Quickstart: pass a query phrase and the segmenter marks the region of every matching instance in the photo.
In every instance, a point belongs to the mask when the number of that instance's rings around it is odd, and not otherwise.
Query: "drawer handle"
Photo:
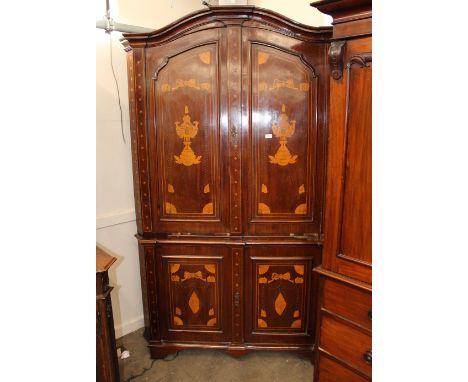
[[[363,356],[364,361],[368,364],[371,365],[372,365],[372,351],[366,351]]]
[[[367,315],[369,320],[372,320],[372,309],[369,309],[368,314]]]

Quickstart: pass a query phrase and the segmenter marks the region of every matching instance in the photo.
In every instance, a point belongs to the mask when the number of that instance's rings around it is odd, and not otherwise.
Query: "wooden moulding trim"
[[[331,271],[323,268],[320,266],[315,268],[312,270],[326,277],[348,284],[352,285],[370,292],[372,292],[372,287],[371,285],[351,278]]]
[[[164,27],[148,33],[136,33],[134,34],[124,33],[121,41],[127,51],[133,47],[138,46],[144,46],[149,43],[155,43],[164,41],[174,37],[183,35],[193,30],[198,27],[208,24],[219,23],[219,27],[224,27],[231,21],[236,21],[240,24],[248,20],[255,21],[260,21],[271,26],[281,33],[298,37],[323,40],[329,37],[332,27],[314,27],[294,21],[280,14],[270,10],[251,6],[213,6],[207,9],[202,9],[189,14],[171,23]]]
[[[96,300],[104,300],[108,297],[110,293],[114,288],[115,287],[110,286],[107,291],[101,294],[96,295]]]
[[[149,347],[167,349],[175,348],[179,349],[196,348],[205,348],[227,350],[231,349],[240,350],[259,350],[282,351],[290,351],[311,352],[315,351],[315,345],[281,345],[261,344],[251,345],[247,344],[239,345],[233,345],[220,342],[218,343],[198,341],[190,342],[191,341],[183,342],[174,342],[164,341],[164,343],[157,341],[153,341],[149,340]]]
[[[112,256],[108,253],[102,249],[97,246],[96,247],[96,273],[99,273],[106,272],[110,267],[117,259],[116,257]]]
[[[291,239],[288,237],[270,237],[266,239],[262,237],[226,236],[222,236],[216,237],[204,235],[185,235],[166,237],[146,237],[139,234],[135,235],[141,245],[170,244],[217,244],[238,246],[253,245],[304,245],[321,247],[323,244],[323,240],[313,240]]]
[[[321,310],[322,314],[326,315],[332,318],[336,321],[340,322],[346,325],[354,328],[369,336],[373,335],[372,334],[372,330],[365,327],[353,321],[342,316],[322,307]]]
[[[310,246],[321,247],[323,242],[303,241],[269,240],[235,240],[235,238],[229,239],[217,239],[215,238],[208,240],[201,238],[197,238],[189,239],[185,238],[181,239],[166,239],[162,238],[146,239],[140,238],[142,239],[138,239],[140,244],[144,246],[146,245],[167,244],[183,244],[206,245],[219,245],[238,246],[275,245],[298,246]]]
[[[356,368],[347,362],[337,357],[325,350],[319,346],[318,349],[320,355],[325,356],[345,367],[350,370],[358,374],[364,378],[371,380],[369,375],[359,369]]]
[[[372,11],[372,0],[321,0],[310,3],[311,6],[317,9],[321,12],[332,16],[334,20],[333,24],[337,23],[350,21],[354,19],[371,17]]]

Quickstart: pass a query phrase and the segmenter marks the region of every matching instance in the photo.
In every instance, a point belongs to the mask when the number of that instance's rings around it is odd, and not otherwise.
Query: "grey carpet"
[[[121,378],[122,382],[141,382],[145,381],[156,382],[264,382],[311,382],[313,378],[313,367],[309,360],[284,352],[252,352],[237,359],[222,351],[217,351],[200,349],[180,351],[176,356],[170,355],[164,360],[151,360],[147,346],[142,334],[144,329],[140,329],[117,340],[117,345],[122,346],[130,352],[130,357],[119,361]]]

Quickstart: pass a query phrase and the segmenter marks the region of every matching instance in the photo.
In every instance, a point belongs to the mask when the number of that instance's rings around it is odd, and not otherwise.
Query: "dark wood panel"
[[[322,307],[327,310],[333,313],[350,320],[370,330],[372,329],[372,323],[371,319],[372,315],[372,295],[368,292],[346,284],[337,282],[327,279],[322,279],[323,287]]]
[[[371,365],[364,360],[365,352],[372,352],[372,341],[370,336],[327,315],[323,314],[321,323],[320,344],[320,348],[326,351],[367,374],[371,376]]]
[[[231,330],[231,307],[229,303],[231,294],[231,266],[227,247],[219,246],[191,246],[174,244],[162,246],[157,250],[158,265],[160,278],[159,298],[160,322],[162,339],[168,341],[184,341],[196,339],[200,341],[229,341]]]
[[[327,238],[324,244],[324,267],[359,280],[371,283],[371,233],[372,221],[371,198],[372,194],[371,179],[371,159],[372,155],[371,146],[372,139],[371,132],[371,104],[372,100],[371,93],[371,37],[362,39],[347,41],[343,48],[346,52],[343,56],[344,68],[343,75],[339,80],[331,79],[330,91],[334,101],[330,106],[330,131],[328,147],[327,186],[327,208],[325,212],[325,222],[324,233]]]
[[[112,264],[116,261],[116,258],[108,254],[96,246],[96,382],[116,382],[120,381],[115,338],[114,324],[111,298],[110,294],[113,288],[109,284],[108,270]]]
[[[319,322],[317,326],[318,348],[314,380],[328,382],[348,381],[361,382],[371,379],[372,352],[371,347],[372,236],[372,164],[372,0],[321,0],[310,4],[322,12],[333,16],[333,37],[329,51],[329,98],[327,162],[326,204],[324,220],[324,234],[323,265],[315,270],[321,276]]]
[[[252,72],[252,104],[251,115],[253,159],[252,164],[252,187],[254,191],[252,202],[252,220],[272,219],[276,221],[287,220],[313,220],[313,210],[314,185],[312,181],[316,148],[316,136],[315,121],[313,121],[316,97],[316,76],[312,69],[303,64],[298,56],[267,46],[253,43],[251,48]]]
[[[245,335],[246,341],[270,343],[280,342],[293,344],[312,343],[315,322],[314,317],[317,280],[311,269],[320,261],[320,251],[317,247],[277,246],[246,247],[246,283],[245,306],[246,317],[245,324],[246,330]]]
[[[285,37],[269,31],[248,28],[243,34],[243,89],[244,102],[249,105],[244,116],[244,148],[243,155],[246,162],[244,169],[244,182],[248,198],[244,198],[244,209],[246,217],[246,231],[250,234],[288,234],[320,233],[321,224],[324,178],[324,158],[325,134],[323,121],[325,104],[324,97],[326,82],[319,75],[325,72],[323,56],[326,45],[299,44],[297,40]]]
[[[225,349],[236,356],[253,349],[284,350],[310,355],[314,349],[316,297],[318,276],[311,270],[320,263],[323,213],[328,92],[327,51],[332,28],[313,28],[293,22],[273,12],[253,7],[212,7],[197,12],[162,29],[148,34],[126,35],[124,43],[129,54],[129,84],[136,205],[146,332],[152,357],[160,358],[168,353],[190,347]]]
[[[163,49],[153,48],[147,50],[146,55],[147,74],[150,78],[146,85],[151,89],[151,97],[148,97],[148,112],[150,147],[149,157],[151,188],[153,210],[158,212],[154,218],[154,232],[209,233],[229,232],[230,211],[229,206],[230,181],[228,155],[228,125],[223,116],[227,114],[227,89],[221,85],[227,79],[227,38],[225,30],[208,30],[197,32],[173,42]]]
[[[367,382],[369,379],[362,376],[358,374],[350,369],[327,357],[319,354],[319,363],[317,366],[317,371],[316,376],[318,377],[316,382]]]
[[[372,195],[372,130],[371,126],[372,120],[372,81],[371,63],[363,62],[362,55],[358,54],[350,58],[347,65],[348,87],[347,96],[346,139],[346,145],[345,149],[346,155],[342,219],[341,254],[351,259],[355,259],[364,263],[371,265],[372,237],[372,205],[371,201]]]
[[[188,50],[170,58],[167,64],[158,72],[155,84],[155,101],[156,129],[159,134],[160,195],[161,220],[181,219],[186,220],[194,219],[199,220],[219,218],[220,181],[219,170],[219,137],[218,102],[219,96],[218,49],[217,44],[213,43]]]

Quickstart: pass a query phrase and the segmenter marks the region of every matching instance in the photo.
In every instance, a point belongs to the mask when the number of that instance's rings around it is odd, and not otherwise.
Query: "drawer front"
[[[366,382],[369,380],[355,373],[349,369],[332,360],[327,357],[320,355],[319,357],[319,361],[318,382]]]
[[[371,374],[371,365],[364,360],[364,356],[367,352],[371,352],[372,341],[370,336],[357,329],[353,328],[334,319],[323,313],[322,320],[320,342],[320,348],[321,348],[352,366],[364,372],[369,375]]]
[[[371,293],[342,283],[324,278],[323,281],[323,294],[322,307],[331,312],[341,316],[358,324],[370,330],[372,327],[371,315],[372,297]]]

